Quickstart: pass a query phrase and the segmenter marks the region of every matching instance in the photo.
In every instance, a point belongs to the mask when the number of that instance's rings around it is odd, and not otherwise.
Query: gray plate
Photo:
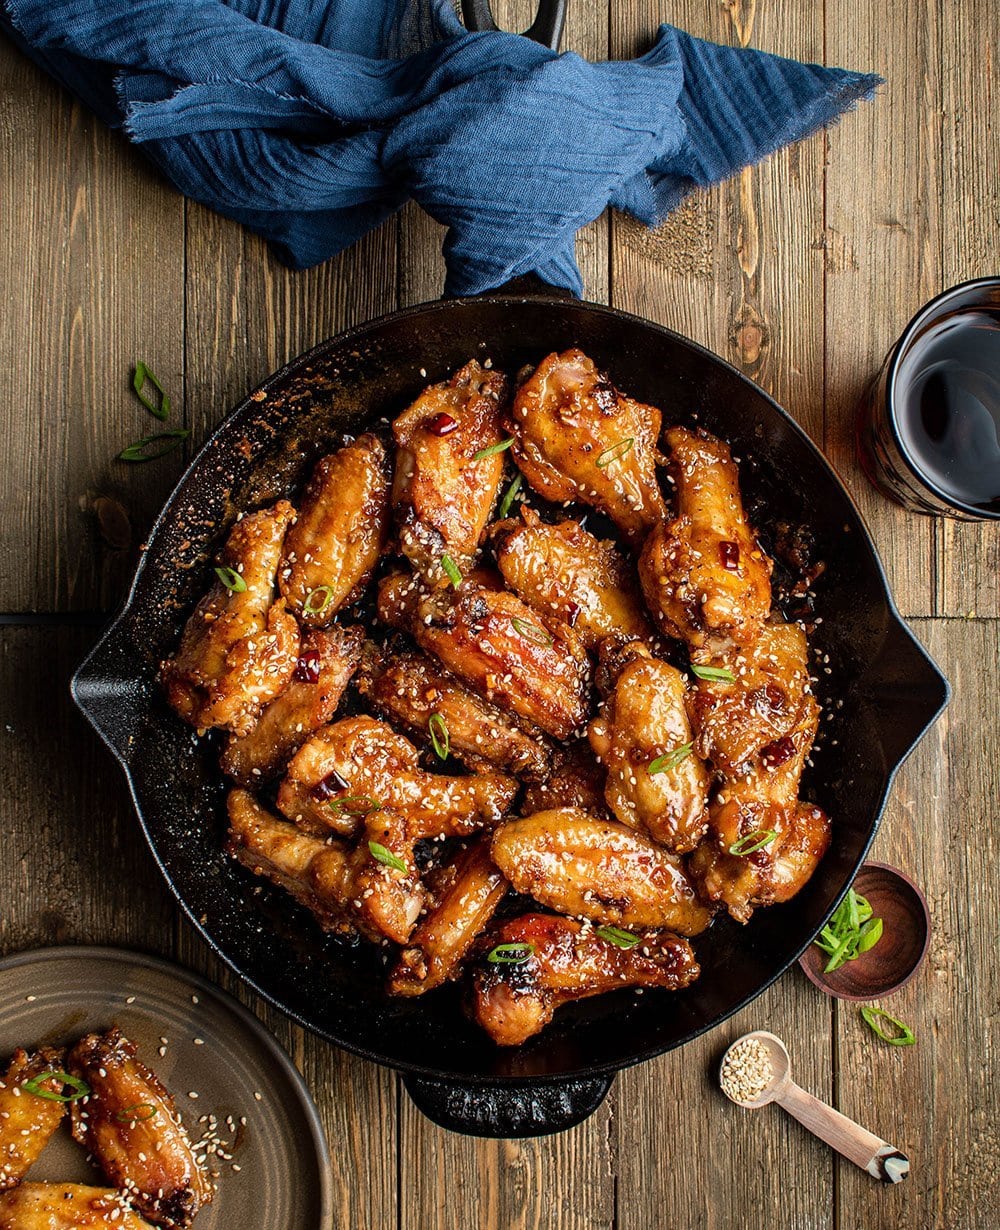
[[[69,1044],[85,1033],[118,1025],[173,1094],[192,1139],[197,1141],[208,1127],[199,1117],[214,1114],[219,1121],[218,1136],[234,1139],[225,1119],[247,1119],[232,1150],[232,1160],[210,1159],[219,1176],[215,1202],[196,1217],[195,1230],[327,1230],[332,1224],[332,1186],[328,1146],[310,1093],[290,1059],[259,1022],[236,1001],[196,974],[152,957],[117,949],[90,947],[58,947],[12,955],[0,961],[0,1054],[4,1062],[18,1045]],[[59,1130],[29,1174],[33,1180],[101,1183],[65,1127]],[[168,1039],[164,1056],[160,1057],[161,1038]]]

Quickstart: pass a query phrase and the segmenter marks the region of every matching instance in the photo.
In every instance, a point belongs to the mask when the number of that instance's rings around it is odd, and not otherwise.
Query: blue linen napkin
[[[572,249],[575,232],[611,204],[651,226],[661,221],[693,187],[710,185],[836,119],[843,111],[872,96],[880,78],[710,43],[663,24],[649,53],[634,61],[590,63],[570,52],[559,55],[516,34],[466,32],[448,0],[0,0],[12,36],[22,49],[143,150],[179,190],[266,237],[282,261],[297,269],[318,264],[343,249],[413,197],[447,229],[447,294],[476,294],[530,272],[579,296],[583,287]]]

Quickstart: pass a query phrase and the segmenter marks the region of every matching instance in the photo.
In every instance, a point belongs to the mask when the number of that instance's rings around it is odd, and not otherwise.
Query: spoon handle
[[[897,1183],[907,1176],[911,1165],[905,1154],[790,1081],[776,1100],[781,1106],[811,1132],[868,1173],[886,1183]]]

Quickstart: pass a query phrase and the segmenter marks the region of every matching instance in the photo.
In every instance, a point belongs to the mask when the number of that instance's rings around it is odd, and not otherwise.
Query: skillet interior
[[[488,298],[437,303],[391,315],[323,344],[270,379],[226,420],[189,468],[154,528],[126,610],[81,669],[75,682],[76,699],[125,766],[152,849],[179,899],[208,942],[257,989],[307,1026],[348,1049],[400,1068],[453,1079],[546,1078],[614,1070],[676,1046],[715,1025],[763,989],[797,957],[845,891],[873,836],[897,764],[947,700],[947,685],[896,614],[873,546],[857,511],[827,463],[799,429],[765,394],[716,357],[667,330],[607,308],[546,298]],[[698,420],[756,463],[743,471],[745,496],[763,501],[770,519],[808,524],[828,569],[817,585],[822,623],[811,639],[830,664],[817,689],[829,715],[802,790],[829,811],[833,820],[832,848],[807,886],[788,904],[759,912],[746,928],[721,918],[695,944],[703,976],[682,994],[622,992],[563,1008],[545,1033],[512,1053],[498,1050],[461,1012],[457,987],[415,1000],[391,1000],[383,993],[384,961],[369,944],[350,949],[323,935],[290,898],[247,874],[222,854],[225,792],[214,739],[198,741],[165,706],[154,680],[158,661],[173,648],[183,620],[207,583],[208,558],[237,510],[259,505],[286,491],[330,443],[402,408],[425,386],[475,356],[512,371],[554,349],[580,345],[629,395],[661,406],[666,422]]]

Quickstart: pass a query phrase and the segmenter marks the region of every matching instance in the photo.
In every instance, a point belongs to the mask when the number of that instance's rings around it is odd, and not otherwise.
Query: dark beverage
[[[955,287],[921,310],[888,358],[860,412],[858,426],[859,453],[868,477],[895,500],[916,511],[972,519],[1000,518],[1000,280],[990,279]]]

